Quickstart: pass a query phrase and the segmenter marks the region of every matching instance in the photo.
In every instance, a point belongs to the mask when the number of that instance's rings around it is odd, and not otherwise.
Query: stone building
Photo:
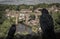
[[[6,15],[9,18],[9,17],[15,17],[18,16],[18,18],[19,20],[25,20],[25,24],[27,24],[30,25],[31,24],[31,25],[37,25],[39,23],[39,19],[38,16],[40,16],[41,15],[41,12],[39,11],[39,8],[35,10],[34,11],[33,13],[32,10],[29,10],[29,9],[22,9],[20,11],[11,10],[7,9],[5,10],[7,14]],[[34,14],[36,18],[35,18],[35,20],[28,21],[30,19],[29,17],[31,14]],[[33,21],[33,22],[32,22]],[[31,23],[32,23],[32,24]]]

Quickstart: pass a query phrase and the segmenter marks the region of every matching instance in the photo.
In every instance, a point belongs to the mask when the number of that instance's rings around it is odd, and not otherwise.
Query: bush
[[[10,20],[5,20],[1,26],[0,24],[0,38],[4,37],[5,38],[7,36],[9,29],[11,25],[9,21]]]
[[[60,12],[56,12],[54,13],[53,11],[52,15],[54,23],[55,29],[56,30],[60,30]]]

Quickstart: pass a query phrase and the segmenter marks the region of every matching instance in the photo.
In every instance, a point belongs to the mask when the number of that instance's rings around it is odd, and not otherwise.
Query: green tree
[[[36,18],[34,14],[32,14],[28,17],[30,17],[30,20],[35,20],[35,18]]]
[[[5,13],[5,11],[0,11],[0,24],[2,24],[6,18]]]
[[[3,25],[0,25],[0,38],[5,38],[7,35],[11,25],[10,21],[7,19],[1,24]]]
[[[54,21],[55,30],[60,30],[60,12],[55,12],[57,13],[52,13],[52,14]]]

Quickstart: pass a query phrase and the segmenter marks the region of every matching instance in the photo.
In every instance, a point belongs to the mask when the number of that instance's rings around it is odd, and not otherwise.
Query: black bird
[[[40,25],[43,32],[43,34],[45,38],[43,39],[56,39],[55,36],[56,38],[54,31],[54,24],[53,19],[51,15],[49,15],[49,13],[47,9],[43,8],[41,11],[42,15],[40,17]]]
[[[16,25],[14,23],[10,28],[9,33],[8,31],[8,35],[6,39],[13,39],[16,29]]]

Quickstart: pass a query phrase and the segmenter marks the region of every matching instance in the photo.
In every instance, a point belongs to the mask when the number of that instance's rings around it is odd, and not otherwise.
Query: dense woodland
[[[12,21],[8,19],[7,18],[5,15],[6,14],[5,9],[16,10],[27,9],[31,9],[33,12],[36,8],[40,8],[38,7],[43,8],[48,8],[54,5],[57,5],[55,6],[60,7],[60,4],[59,3],[47,4],[43,3],[43,4],[31,5],[23,5],[25,4],[19,5],[6,5],[2,4],[4,5],[0,4],[0,38],[4,38],[3,37],[5,38],[7,35],[9,28],[11,27]],[[60,12],[59,11],[53,14],[51,14],[54,20],[54,24],[55,28],[56,31],[60,30]],[[31,6],[34,8],[29,8]],[[53,12],[52,11],[52,13],[53,13]]]

